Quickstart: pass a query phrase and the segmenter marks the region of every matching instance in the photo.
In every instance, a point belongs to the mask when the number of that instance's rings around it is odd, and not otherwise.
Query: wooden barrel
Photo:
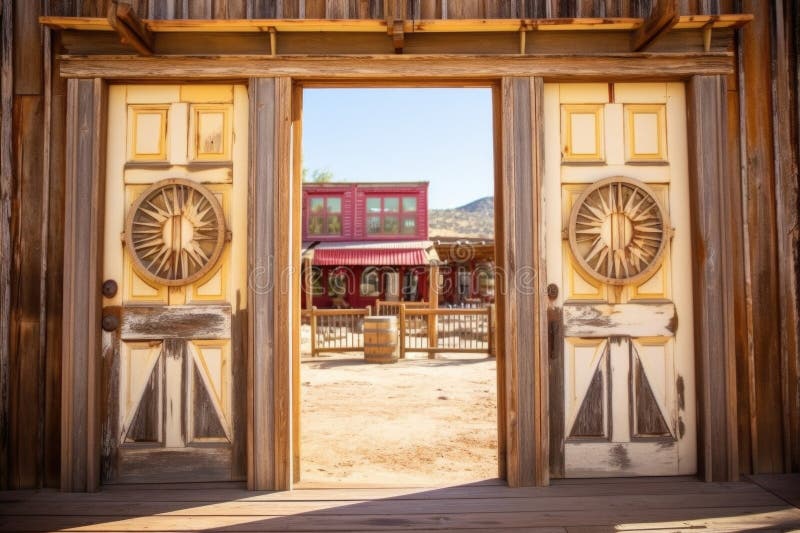
[[[364,325],[363,329],[364,341],[364,353],[366,361],[372,363],[380,363],[384,364],[397,362],[399,355],[398,332],[397,316],[369,316],[364,318]]]

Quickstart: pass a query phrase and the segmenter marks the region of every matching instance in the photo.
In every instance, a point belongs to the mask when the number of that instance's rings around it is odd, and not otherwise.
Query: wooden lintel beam
[[[153,40],[152,33],[147,28],[141,19],[138,17],[129,4],[112,1],[109,7],[108,14],[108,20],[110,25],[119,36],[122,43],[130,45],[138,54],[145,56],[149,56],[153,54]]]
[[[631,46],[633,51],[638,52],[644,50],[653,43],[656,39],[669,31],[680,21],[680,17],[675,0],[657,0],[650,15],[638,29],[633,32]]]

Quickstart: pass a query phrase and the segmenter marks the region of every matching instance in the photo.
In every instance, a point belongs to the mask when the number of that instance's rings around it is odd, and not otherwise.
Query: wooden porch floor
[[[660,531],[732,531],[751,530],[786,531],[800,528],[800,474],[779,476],[761,476],[735,483],[702,483],[693,478],[660,478],[556,481],[548,488],[509,489],[496,480],[442,488],[302,488],[289,492],[248,492],[240,485],[216,484],[113,486],[91,494],[61,493],[53,490],[0,492],[0,531],[187,531],[191,530],[238,531],[407,531],[411,530],[490,531],[518,530],[542,532]]]

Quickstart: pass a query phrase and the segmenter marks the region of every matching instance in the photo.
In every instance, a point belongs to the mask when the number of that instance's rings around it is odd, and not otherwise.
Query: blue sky
[[[305,89],[303,101],[303,166],[311,171],[328,169],[333,172],[335,181],[430,181],[429,200],[431,209],[456,207],[493,193],[492,110],[490,89],[424,89]]]

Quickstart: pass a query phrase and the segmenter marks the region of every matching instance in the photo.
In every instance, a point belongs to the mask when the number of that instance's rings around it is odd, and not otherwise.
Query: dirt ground
[[[483,355],[459,354],[438,354],[436,360],[429,360],[425,354],[410,354],[395,364],[371,364],[364,361],[362,353],[324,354],[316,358],[304,357],[301,368],[302,397],[301,444],[301,481],[310,484],[436,486],[480,480],[497,477],[497,423],[496,360]]]

